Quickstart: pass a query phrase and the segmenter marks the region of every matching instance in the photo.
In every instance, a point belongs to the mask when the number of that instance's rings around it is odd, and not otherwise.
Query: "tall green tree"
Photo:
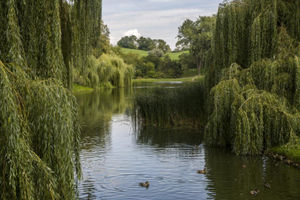
[[[199,17],[195,22],[188,19],[184,21],[182,25],[179,27],[178,36],[178,41],[176,44],[177,47],[184,50],[185,49],[189,49],[191,54],[193,58],[197,64],[198,69],[200,70],[203,66],[205,62],[205,58],[209,52],[211,48],[212,39],[213,35],[213,30],[215,21],[215,17]]]
[[[118,46],[120,47],[132,49],[137,49],[138,47],[138,41],[137,43],[138,38],[134,35],[130,36],[126,36],[121,38],[118,42]]]
[[[155,48],[159,49],[165,53],[171,52],[171,48],[170,47],[167,43],[167,42],[161,39],[156,39],[158,40],[154,40],[155,46]]]
[[[151,38],[141,37],[137,40],[138,44],[138,49],[148,51],[153,50],[155,47],[155,43]]]
[[[79,143],[80,133],[77,120],[77,110],[75,98],[66,87],[70,87],[73,66],[83,69],[84,62],[75,62],[79,60],[84,60],[90,54],[92,49],[97,47],[97,41],[100,34],[102,0],[89,1],[83,0],[72,1],[58,0],[3,0],[0,4],[0,119],[0,199],[6,200],[29,199],[64,199],[68,200],[75,199],[76,176],[80,179]]]

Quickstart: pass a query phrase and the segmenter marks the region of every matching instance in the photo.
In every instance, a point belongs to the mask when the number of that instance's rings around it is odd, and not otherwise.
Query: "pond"
[[[155,127],[148,127],[140,128],[136,126],[131,117],[131,110],[133,97],[136,92],[147,92],[149,87],[140,85],[130,90],[120,89],[113,89],[98,91],[93,93],[77,95],[78,103],[80,107],[80,122],[82,126],[82,144],[81,157],[83,177],[79,185],[79,199],[110,199],[114,200],[135,199],[167,200],[182,199],[190,200],[198,199],[241,200],[252,199],[275,200],[293,200],[300,199],[300,170],[272,160],[266,157],[242,157],[236,156],[224,150],[206,147],[202,142],[202,131],[191,130],[186,126],[181,129],[162,129]],[[139,186],[139,182],[149,181],[150,185],[148,189]],[[251,196],[249,192],[255,189],[261,190],[256,197]],[[207,169],[207,174],[198,174],[197,170]],[[165,84],[160,87],[172,88],[173,83]],[[264,188],[265,183],[269,183],[272,189]]]

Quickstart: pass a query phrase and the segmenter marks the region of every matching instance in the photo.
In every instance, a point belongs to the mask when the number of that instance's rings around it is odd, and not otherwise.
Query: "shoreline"
[[[134,79],[132,80],[133,84],[136,83],[143,83],[166,82],[180,81],[181,82],[192,82],[203,79],[204,77],[204,75],[199,75],[201,76],[197,75],[199,76],[184,77],[180,78],[140,78]]]

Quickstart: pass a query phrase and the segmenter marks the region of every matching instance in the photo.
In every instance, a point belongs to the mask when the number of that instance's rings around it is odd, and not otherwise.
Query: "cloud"
[[[110,36],[110,43],[115,45],[116,43],[117,45],[118,39],[117,38],[111,35]]]
[[[129,30],[124,33],[123,32],[123,36],[130,36],[134,35],[139,38],[140,36],[141,38],[141,35],[138,30],[139,29],[131,29]]]
[[[214,14],[217,12],[218,4],[223,0],[149,0],[103,0],[103,17],[104,21],[108,26],[112,36],[118,40],[125,35],[132,35],[150,37],[154,39],[164,39],[174,49],[177,40],[176,37],[178,33],[178,27],[182,24],[185,19],[190,19],[194,20],[200,16],[206,16]],[[112,44],[116,44],[116,40],[112,40]]]

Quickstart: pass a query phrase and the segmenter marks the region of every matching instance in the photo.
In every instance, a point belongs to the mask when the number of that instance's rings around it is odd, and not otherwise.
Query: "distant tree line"
[[[162,51],[158,49],[154,49],[150,51],[149,51],[147,56],[143,57],[135,53],[123,53],[119,50],[119,54],[128,65],[134,66],[135,72],[135,77],[138,78],[154,78],[181,77],[181,76],[183,72],[182,66],[179,62],[178,60],[172,60],[170,56]]]
[[[171,50],[170,46],[164,40],[160,39],[154,39],[143,37],[143,36],[139,38],[134,35],[130,36],[126,36],[121,38],[117,43],[119,47],[127,48],[132,49],[137,49],[141,50],[150,51],[156,49],[158,49],[164,52],[165,53],[170,52]]]

